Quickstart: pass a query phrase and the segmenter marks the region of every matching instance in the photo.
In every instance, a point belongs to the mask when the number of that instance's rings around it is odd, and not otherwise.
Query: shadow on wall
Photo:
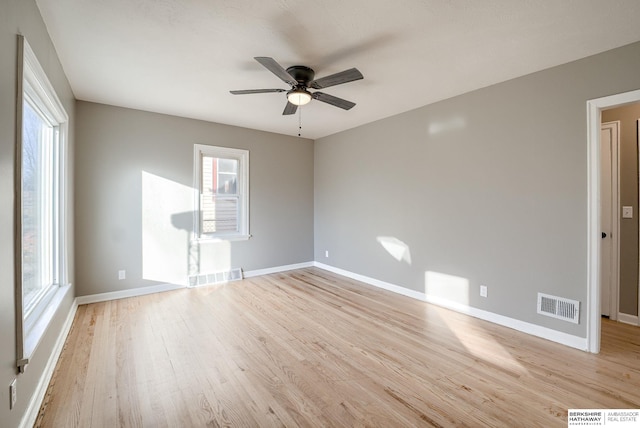
[[[193,188],[142,170],[142,279],[171,284],[188,286],[188,276],[196,274],[229,270],[231,263],[230,243],[226,241],[201,243],[193,238],[193,221],[194,217],[193,204],[194,192]]]

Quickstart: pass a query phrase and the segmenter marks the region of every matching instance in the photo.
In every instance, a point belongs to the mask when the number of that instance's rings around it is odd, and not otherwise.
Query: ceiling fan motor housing
[[[286,70],[288,74],[290,74],[301,86],[307,87],[314,79],[315,74],[314,70],[310,68],[305,66],[296,65],[287,68]]]

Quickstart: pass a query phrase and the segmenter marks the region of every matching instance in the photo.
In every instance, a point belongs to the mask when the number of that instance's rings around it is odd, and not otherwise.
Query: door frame
[[[638,151],[638,166],[640,169],[640,119],[636,119],[636,127],[637,131],[636,136],[636,148]],[[638,263],[639,271],[638,269],[639,274],[638,281],[638,307],[637,305],[638,310],[637,325],[640,325],[640,255],[639,253]],[[638,196],[638,200],[640,203],[640,172],[639,170]],[[640,244],[640,228],[639,226],[638,239]]]
[[[620,251],[620,183],[620,120],[615,120],[601,123],[601,130],[606,127],[613,127],[616,131],[616,140],[612,142],[610,154],[611,164],[610,172],[611,176],[611,204],[610,208],[611,212],[611,229],[609,232],[611,235],[611,256],[610,260],[611,266],[609,297],[609,306],[608,310],[610,319],[615,320],[619,320],[619,295],[620,273],[619,259]],[[602,164],[600,160],[600,168],[602,168]],[[602,245],[602,239],[599,244]],[[600,312],[602,315],[602,307]]]
[[[589,352],[596,353],[600,351],[601,336],[600,307],[600,243],[601,239],[600,224],[600,144],[601,114],[602,110],[640,102],[640,90],[633,91],[590,100],[586,102],[587,112],[587,219],[587,312],[586,316],[587,330],[586,344]]]

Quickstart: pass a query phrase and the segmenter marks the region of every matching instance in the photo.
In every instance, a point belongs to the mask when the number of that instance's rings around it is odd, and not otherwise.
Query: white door
[[[601,304],[601,314],[617,320],[618,294],[618,253],[617,248],[618,236],[618,148],[619,122],[602,123],[600,145],[600,155],[601,173],[600,177],[601,247],[600,292]]]

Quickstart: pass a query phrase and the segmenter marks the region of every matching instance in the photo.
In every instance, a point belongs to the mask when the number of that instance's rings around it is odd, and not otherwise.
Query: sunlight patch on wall
[[[409,246],[402,241],[394,237],[384,236],[378,236],[376,239],[389,254],[395,259],[399,261],[403,261],[410,265],[411,265],[411,257],[410,250]]]
[[[190,187],[147,172],[142,170],[142,279],[174,284],[187,284],[187,275],[189,259],[189,247],[192,225],[192,212],[188,211],[192,204],[192,195],[193,191]]]
[[[431,123],[428,127],[428,131],[429,135],[434,136],[448,132],[464,128],[466,127],[466,122],[464,118],[459,117],[455,117],[444,121],[440,121]]]
[[[469,305],[469,280],[465,278],[431,271],[425,271],[425,293],[428,296],[444,299],[460,304],[465,305]]]
[[[219,272],[226,272],[232,270],[231,261],[231,245],[229,241],[213,241],[211,242],[202,241],[195,243],[194,241],[193,246],[198,248],[198,253],[199,257],[196,264],[194,258],[190,267],[190,275],[199,274],[207,274]]]

